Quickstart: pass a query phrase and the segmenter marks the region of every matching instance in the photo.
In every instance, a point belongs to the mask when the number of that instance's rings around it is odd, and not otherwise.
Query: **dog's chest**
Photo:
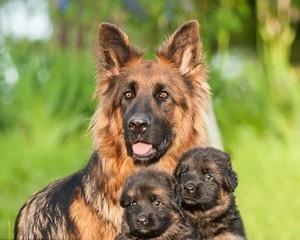
[[[73,221],[75,225],[77,230],[78,238],[84,240],[93,240],[100,239],[113,240],[118,232],[119,232],[121,227],[119,223],[121,218],[121,209],[116,207],[109,209],[108,206],[102,209],[102,216],[100,216],[85,203],[84,199],[79,198],[72,203],[70,207],[70,216]]]

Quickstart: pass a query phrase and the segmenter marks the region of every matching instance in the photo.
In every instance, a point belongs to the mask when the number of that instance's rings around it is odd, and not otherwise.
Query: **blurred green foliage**
[[[188,0],[178,1],[163,0],[154,2],[145,0],[89,1],[69,1],[68,7],[63,11],[59,10],[54,1],[49,1],[49,10],[54,29],[52,39],[48,41],[34,41],[10,37],[0,39],[0,157],[1,161],[0,176],[0,239],[11,237],[15,217],[19,208],[29,195],[41,188],[51,181],[69,174],[84,165],[91,151],[91,144],[87,129],[96,104],[92,99],[95,84],[97,27],[100,21],[114,22],[123,28],[129,35],[132,41],[142,48],[146,48],[146,58],[153,58],[153,51],[177,26],[190,19],[198,19],[201,25],[201,36],[210,68],[209,81],[212,88],[215,109],[226,150],[232,154],[233,164],[238,173],[240,182],[237,194],[237,199],[245,224],[250,239],[296,239],[300,234],[299,226],[300,202],[298,187],[300,180],[299,164],[300,160],[299,140],[300,136],[300,114],[298,110],[300,103],[299,74],[300,50],[299,1],[266,0],[256,1],[237,0],[207,1]]]

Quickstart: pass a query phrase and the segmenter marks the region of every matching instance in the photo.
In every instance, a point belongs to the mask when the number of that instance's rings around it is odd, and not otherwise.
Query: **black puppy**
[[[200,234],[203,239],[227,239],[246,239],[242,221],[238,210],[235,203],[235,199],[233,193],[237,186],[238,182],[236,173],[232,169],[229,155],[219,150],[212,148],[196,148],[184,154],[180,160],[174,173],[177,187],[177,194],[181,197],[183,211],[189,218]]]
[[[184,218],[184,216],[180,210],[175,193],[171,176],[164,172],[152,170],[142,170],[128,178],[123,187],[120,203],[124,210],[122,226],[122,231],[116,238],[116,240],[143,239],[168,240],[198,240],[197,234],[195,230]]]

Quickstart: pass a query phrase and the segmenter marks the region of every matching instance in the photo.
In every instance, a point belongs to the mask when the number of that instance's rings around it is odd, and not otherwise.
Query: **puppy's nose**
[[[136,114],[135,115],[131,117],[128,124],[129,128],[133,133],[138,134],[144,133],[148,128],[150,125],[150,121],[146,114]]]
[[[147,225],[148,223],[148,219],[145,215],[141,215],[137,217],[136,222],[137,220],[138,225],[143,226]]]
[[[192,193],[195,192],[195,188],[196,188],[195,184],[192,182],[187,182],[184,186],[184,191],[188,193]]]

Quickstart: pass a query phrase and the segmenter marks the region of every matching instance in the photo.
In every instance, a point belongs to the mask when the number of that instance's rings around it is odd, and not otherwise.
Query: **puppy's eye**
[[[205,173],[205,179],[208,181],[212,181],[213,180],[213,176],[211,174],[207,173],[206,175]]]
[[[159,207],[161,204],[161,202],[157,199],[153,201],[153,205],[156,207]]]
[[[184,169],[180,170],[179,175],[180,176],[184,176],[187,172],[187,168],[182,168]]]
[[[161,93],[160,91],[159,98],[161,100],[166,100],[167,99],[169,95],[168,92],[164,91],[162,91]]]
[[[133,208],[137,203],[134,201],[132,201],[128,203],[128,207]]]
[[[131,91],[126,91],[124,94],[125,99],[129,100],[134,98],[135,97],[133,92]]]

